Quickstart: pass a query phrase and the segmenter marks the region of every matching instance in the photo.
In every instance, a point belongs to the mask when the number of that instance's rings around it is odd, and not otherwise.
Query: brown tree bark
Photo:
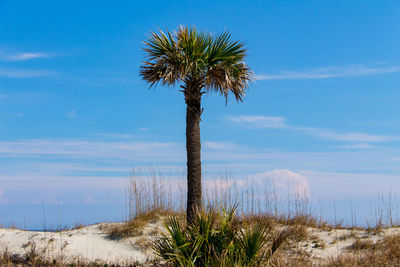
[[[202,192],[201,169],[201,149],[200,132],[201,100],[201,96],[200,94],[193,99],[186,99],[187,108],[186,115],[186,138],[187,160],[187,222],[189,223],[193,221],[196,211],[202,208]]]

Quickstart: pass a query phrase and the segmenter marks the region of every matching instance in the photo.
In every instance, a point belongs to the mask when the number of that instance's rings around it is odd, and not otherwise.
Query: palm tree
[[[194,217],[196,210],[200,209],[202,205],[201,160],[200,123],[203,110],[201,106],[201,97],[205,92],[215,91],[225,96],[227,102],[228,93],[232,92],[237,101],[242,101],[249,81],[253,78],[253,74],[249,67],[245,64],[246,50],[243,43],[231,40],[230,34],[226,32],[216,36],[210,34],[206,32],[200,32],[194,28],[180,26],[176,32],[172,33],[168,31],[151,32],[144,43],[145,59],[140,70],[140,75],[151,87],[159,83],[163,85],[172,86],[179,84],[184,95],[187,108],[186,113],[186,138],[187,160],[187,221],[191,222]]]

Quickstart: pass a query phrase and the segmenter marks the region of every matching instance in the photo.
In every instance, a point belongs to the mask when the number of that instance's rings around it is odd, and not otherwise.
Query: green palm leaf
[[[245,90],[248,86],[248,82],[253,79],[253,73],[244,62],[246,54],[246,50],[243,43],[231,40],[231,35],[227,32],[214,36],[205,32],[200,32],[195,28],[191,28],[180,26],[177,31],[173,33],[160,31],[151,33],[145,42],[145,61],[141,67],[140,74],[144,80],[148,81],[151,86],[155,85],[160,82],[164,85],[174,85],[179,82],[186,91],[185,94],[190,94],[191,83],[195,80],[198,88],[215,91],[227,97],[230,91],[234,94],[236,100],[241,101],[245,95]]]

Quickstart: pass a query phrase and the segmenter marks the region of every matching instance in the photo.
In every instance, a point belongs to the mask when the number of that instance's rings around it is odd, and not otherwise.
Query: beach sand
[[[155,259],[151,249],[151,244],[159,237],[163,227],[161,221],[150,222],[144,227],[137,236],[119,239],[113,239],[108,237],[104,230],[106,227],[110,227],[110,223],[104,223],[87,226],[84,226],[78,229],[54,232],[27,231],[16,229],[10,229],[0,228],[0,249],[7,250],[12,254],[25,255],[33,250],[41,256],[50,259],[62,259],[66,262],[80,261],[122,264],[138,264],[150,261]],[[400,228],[386,228],[379,231],[368,231],[364,229],[333,229],[327,230],[309,227],[307,226],[308,238],[293,245],[291,251],[301,250],[311,255],[315,262],[333,257],[336,257],[342,253],[351,252],[350,248],[356,240],[370,240],[373,244],[381,240],[386,236],[396,234],[400,234]]]

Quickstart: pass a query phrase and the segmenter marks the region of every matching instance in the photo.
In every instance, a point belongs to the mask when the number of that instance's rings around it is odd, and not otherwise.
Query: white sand
[[[26,231],[15,229],[0,229],[0,249],[7,249],[10,253],[24,255],[33,249],[42,256],[47,257],[51,259],[56,258],[58,259],[63,258],[67,262],[79,259],[89,261],[97,261],[122,264],[133,263],[137,262],[142,263],[153,257],[150,249],[139,248],[142,243],[141,237],[135,237],[116,240],[110,239],[101,229],[102,224],[98,224],[84,227],[80,229],[57,232],[46,232]],[[143,234],[151,239],[149,233],[155,227],[159,228],[161,225],[150,224],[143,229]]]
[[[0,229],[0,249],[7,249],[10,253],[24,255],[34,248],[41,256],[52,258],[63,259],[67,262],[79,259],[92,262],[97,261],[110,263],[123,264],[142,263],[154,258],[150,247],[145,248],[144,243],[151,244],[158,235],[153,234],[162,231],[162,226],[161,222],[152,222],[142,229],[142,234],[139,236],[117,240],[108,238],[101,228],[110,224],[99,224],[84,227],[80,229],[57,232],[40,232],[26,231],[15,229]],[[349,251],[349,247],[358,239],[365,240],[369,239],[374,243],[382,239],[387,235],[400,234],[400,228],[387,228],[378,233],[369,233],[365,230],[334,229],[330,230],[324,230],[313,228],[307,228],[310,237],[305,241],[295,244],[294,250],[301,250],[309,253],[315,260],[324,259],[331,257],[335,257],[342,253]]]
[[[297,248],[300,248],[311,254],[313,258],[320,259],[326,259],[332,257],[336,257],[342,253],[348,252],[351,247],[356,240],[369,240],[375,243],[381,240],[386,236],[397,234],[400,234],[400,228],[388,228],[382,229],[379,233],[375,233],[364,230],[336,229],[328,230],[324,230],[313,228],[308,228],[309,238],[305,241],[297,244]]]

